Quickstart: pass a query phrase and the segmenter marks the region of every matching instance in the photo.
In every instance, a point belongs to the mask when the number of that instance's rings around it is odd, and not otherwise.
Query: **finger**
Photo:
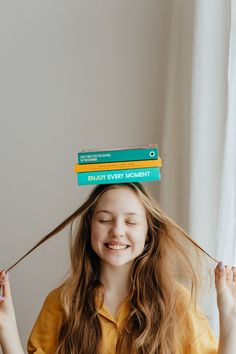
[[[10,285],[9,280],[9,275],[6,274],[6,272],[4,272],[5,276],[5,280],[3,285],[2,286],[2,295],[5,299],[7,297],[11,297]]]
[[[224,280],[225,268],[223,262],[219,262],[217,265],[217,267],[215,269],[215,284],[216,290],[219,286],[220,287],[224,284]]]
[[[4,278],[1,278],[0,281],[0,286],[4,285],[6,280],[5,276]]]
[[[228,285],[231,284],[232,278],[231,270],[230,267],[226,266],[225,267],[226,273],[226,277],[225,278]]]
[[[4,271],[1,271],[0,274],[0,290],[5,283],[6,279],[6,275]]]
[[[217,271],[224,270],[224,266],[225,267],[223,262],[222,261],[218,262],[218,263],[215,269]]]
[[[2,281],[5,277],[3,269],[1,272],[0,270],[0,281]]]
[[[3,292],[3,286],[5,283],[5,279],[6,278],[2,277],[0,279],[0,302],[4,301],[5,297],[4,299]]]
[[[0,302],[2,302],[6,299],[5,298],[4,296],[0,296]]]
[[[231,271],[232,269],[233,277],[233,283],[236,283],[236,267],[234,266],[232,266]]]

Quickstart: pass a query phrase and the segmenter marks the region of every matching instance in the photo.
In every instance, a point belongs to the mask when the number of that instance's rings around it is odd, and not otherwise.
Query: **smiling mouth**
[[[127,245],[122,245],[114,244],[107,243],[103,244],[109,249],[116,250],[123,250],[128,248],[129,247],[131,246]]]

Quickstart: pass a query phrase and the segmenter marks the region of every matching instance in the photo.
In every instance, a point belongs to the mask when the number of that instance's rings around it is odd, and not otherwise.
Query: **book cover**
[[[132,161],[158,159],[158,146],[153,146],[151,147],[147,146],[145,147],[132,147],[120,149],[115,149],[100,151],[99,150],[95,151],[85,151],[87,152],[82,151],[78,153],[78,163],[81,164],[105,163],[112,162]]]
[[[108,184],[116,183],[139,182],[145,182],[159,180],[161,179],[160,167],[153,167],[151,168],[130,169],[118,170],[113,170],[93,172],[83,172],[77,173],[78,184],[81,185]]]
[[[112,162],[108,163],[88,164],[76,164],[74,167],[74,171],[78,173],[79,172],[85,172],[98,171],[111,170],[132,169],[142,168],[153,167],[161,167],[161,160],[159,157],[158,159],[152,160],[144,160],[132,161]]]

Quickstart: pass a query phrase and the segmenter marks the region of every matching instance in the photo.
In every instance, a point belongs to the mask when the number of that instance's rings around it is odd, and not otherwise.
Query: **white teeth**
[[[116,250],[122,250],[127,248],[129,246],[125,245],[118,245],[108,244],[108,246],[107,244],[108,248]]]

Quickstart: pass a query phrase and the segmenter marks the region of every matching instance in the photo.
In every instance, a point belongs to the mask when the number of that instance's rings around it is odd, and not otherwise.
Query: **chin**
[[[103,262],[110,266],[114,267],[118,267],[129,266],[133,263],[133,260],[113,260],[103,259]]]

